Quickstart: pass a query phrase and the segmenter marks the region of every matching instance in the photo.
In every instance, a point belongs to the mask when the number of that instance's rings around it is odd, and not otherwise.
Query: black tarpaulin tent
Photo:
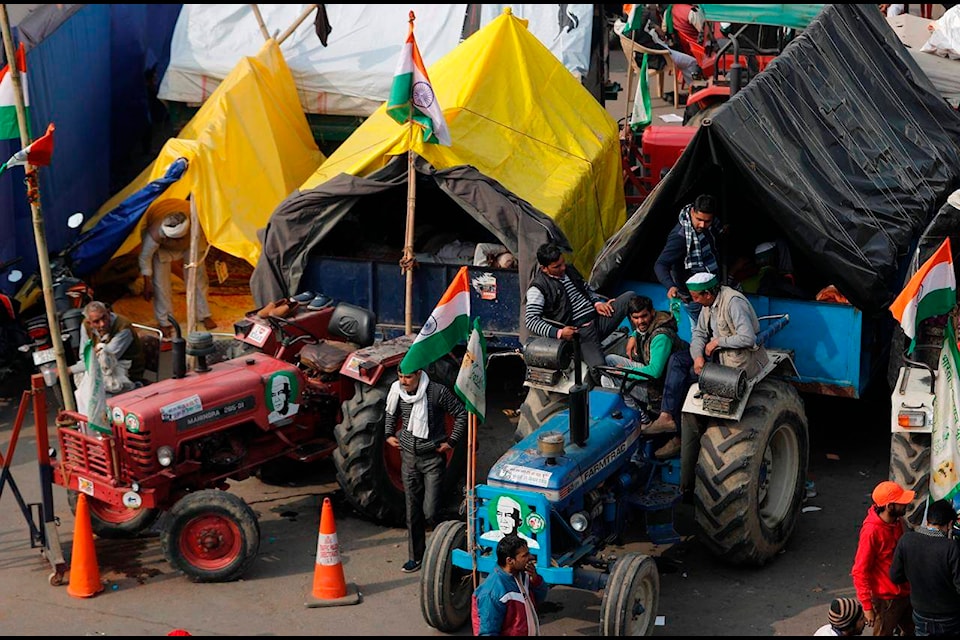
[[[625,279],[653,280],[652,266],[681,208],[705,191],[719,197],[722,222],[729,226],[725,241],[729,257],[776,236],[789,242],[797,268],[814,288],[833,283],[857,308],[872,312],[885,308],[901,288],[898,271],[919,233],[960,181],[960,115],[945,103],[873,5],[827,5],[802,33],[757,77],[705,120],[682,157],[626,224],[607,242],[594,264],[591,281],[602,290],[614,289]]]

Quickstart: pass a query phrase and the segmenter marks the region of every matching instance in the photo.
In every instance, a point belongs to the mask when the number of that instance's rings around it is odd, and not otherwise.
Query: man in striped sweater
[[[610,301],[595,292],[572,265],[567,264],[560,248],[555,243],[545,243],[538,248],[537,257],[540,269],[534,277],[526,294],[525,325],[531,334],[563,340],[572,340],[575,334],[579,334],[583,360],[590,368],[606,364],[600,343],[615,330],[625,317],[629,301],[637,295],[633,292],[627,292]]]
[[[433,521],[439,507],[442,477],[446,463],[446,456],[464,436],[467,420],[465,405],[444,385],[431,381],[425,371],[419,370],[410,373],[400,372],[389,390],[386,403],[385,424],[386,443],[401,450],[401,475],[405,493],[406,517],[408,532],[408,560],[400,569],[407,574],[420,569],[425,549],[426,525]],[[447,436],[444,417],[448,414],[454,418],[454,425],[451,435]],[[398,417],[402,426],[397,430]]]

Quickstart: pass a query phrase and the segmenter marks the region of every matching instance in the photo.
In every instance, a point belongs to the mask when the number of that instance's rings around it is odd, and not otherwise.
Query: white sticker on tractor
[[[189,397],[164,406],[160,408],[161,420],[171,422],[192,414],[202,411],[203,407],[201,399],[198,394]]]
[[[552,474],[551,472],[514,465],[507,464],[502,467],[499,472],[499,479],[507,481],[542,487],[547,487]]]
[[[78,477],[78,491],[83,493],[92,497],[94,496],[94,483],[90,480],[82,477]]]
[[[126,491],[122,498],[122,502],[125,507],[132,509],[139,509],[142,505],[142,498],[138,493],[131,491]]]

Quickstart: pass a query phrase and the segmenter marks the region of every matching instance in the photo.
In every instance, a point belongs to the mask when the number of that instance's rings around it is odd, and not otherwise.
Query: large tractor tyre
[[[902,487],[916,492],[915,498],[908,507],[906,519],[911,528],[916,527],[922,523],[929,490],[931,451],[931,434],[927,433],[913,434],[896,432],[891,435],[890,466],[890,478]]]
[[[457,631],[466,623],[471,614],[471,601],[473,590],[471,572],[455,566],[452,561],[452,552],[456,549],[466,550],[466,523],[459,521],[444,521],[437,526],[430,537],[424,556],[421,576],[420,593],[421,612],[424,619],[430,626],[443,632],[450,633]]]
[[[696,519],[706,545],[714,554],[733,564],[762,566],[781,550],[796,527],[804,494],[809,451],[809,435],[803,404],[795,389],[784,382],[764,380],[753,389],[739,423],[723,420],[711,421],[701,437],[695,487]]]
[[[260,527],[255,513],[241,498],[225,491],[213,489],[188,494],[177,502],[169,512],[169,523],[161,538],[161,547],[168,562],[195,582],[226,582],[239,579],[257,556],[260,542]]]
[[[384,431],[386,398],[390,386],[396,378],[396,370],[384,374],[377,384],[372,386],[356,382],[354,396],[342,404],[343,421],[335,427],[334,434],[338,445],[333,455],[338,481],[348,501],[358,513],[376,522],[388,526],[405,526],[405,503],[399,454],[394,450],[386,450]],[[466,442],[460,442],[447,464],[442,481],[440,509],[450,500],[462,501],[466,461]],[[448,420],[448,429],[453,425]]]
[[[515,438],[518,442],[538,429],[553,415],[568,408],[568,395],[560,393],[547,391],[530,386],[525,400],[521,406],[519,420],[515,432]]]
[[[649,636],[653,634],[660,594],[659,575],[654,559],[644,554],[631,552],[623,555],[616,562],[606,585],[601,605],[600,624],[600,636]]]
[[[148,529],[156,520],[160,513],[158,509],[131,509],[123,506],[117,507],[95,499],[87,499],[89,510],[92,531],[99,537],[107,539],[128,539],[136,537]],[[70,489],[67,493],[68,505],[75,516],[79,493]]]

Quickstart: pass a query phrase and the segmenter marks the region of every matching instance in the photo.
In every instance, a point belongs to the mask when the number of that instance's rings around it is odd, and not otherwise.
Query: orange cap
[[[872,494],[873,501],[877,506],[884,507],[889,504],[908,504],[915,498],[915,492],[910,490],[905,490],[895,482],[891,481],[885,481],[878,484]]]

